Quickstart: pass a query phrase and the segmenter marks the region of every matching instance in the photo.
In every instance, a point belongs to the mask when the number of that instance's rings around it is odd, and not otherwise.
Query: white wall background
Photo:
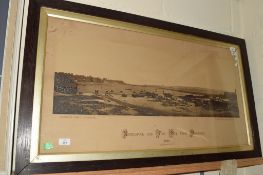
[[[262,79],[263,71],[262,67],[263,63],[263,0],[240,0],[241,23],[242,35],[246,40],[249,59],[251,73],[254,92],[254,95],[256,106],[257,115],[260,133],[261,135],[261,150],[263,147],[263,117],[262,119],[263,111],[263,77]],[[255,167],[246,168],[245,171],[246,175],[263,175],[263,166],[257,166]]]
[[[261,76],[263,73],[263,69],[260,68],[263,63],[263,0],[153,0],[85,0],[71,0],[69,1],[81,2],[87,4],[106,8],[126,12],[149,17],[186,25],[207,30],[239,37],[246,39],[253,86],[255,98],[259,127],[262,141],[263,143],[263,118],[261,117],[263,114],[263,80]],[[238,169],[238,175],[263,175],[263,166],[254,166],[247,168],[242,168]],[[219,175],[218,171],[214,172],[205,172],[205,175]],[[193,175],[198,175],[201,173],[190,174]]]

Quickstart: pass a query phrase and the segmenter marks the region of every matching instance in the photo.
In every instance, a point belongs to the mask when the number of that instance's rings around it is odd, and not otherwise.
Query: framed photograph
[[[26,36],[24,52],[20,100],[17,144],[16,149],[16,173],[25,172],[29,174],[40,173],[83,171],[159,166],[257,157],[261,156],[259,137],[245,41],[242,39],[140,16],[59,0],[30,0],[28,12]]]

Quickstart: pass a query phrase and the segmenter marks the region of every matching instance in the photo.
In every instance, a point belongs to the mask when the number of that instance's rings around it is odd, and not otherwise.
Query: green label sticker
[[[44,144],[44,148],[45,150],[49,150],[54,148],[53,144],[49,142],[48,142]]]

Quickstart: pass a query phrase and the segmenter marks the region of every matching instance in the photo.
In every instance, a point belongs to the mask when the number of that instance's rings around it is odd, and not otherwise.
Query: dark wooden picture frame
[[[253,93],[245,42],[243,39],[233,37],[181,25],[144,17],[116,11],[60,0],[30,0],[28,12],[26,35],[24,54],[20,100],[19,114],[17,134],[15,170],[16,174],[58,173],[63,172],[69,172],[92,171],[118,169],[146,167],[193,163],[216,161],[230,159],[237,159],[261,157],[261,152],[258,128]],[[32,128],[33,110],[33,103],[35,87],[35,82],[37,59],[40,13],[42,7],[44,7],[99,17],[120,21],[167,31],[171,32],[175,32],[183,34],[236,45],[240,47],[241,60],[243,67],[245,88],[252,132],[253,142],[254,146],[252,150],[201,154],[191,155],[150,157],[130,158],[124,159],[120,158],[109,160],[76,161],[56,162],[49,162],[35,163],[30,161],[31,141]]]

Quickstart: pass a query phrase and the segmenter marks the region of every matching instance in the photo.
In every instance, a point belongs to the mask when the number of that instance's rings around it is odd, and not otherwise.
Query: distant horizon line
[[[103,80],[113,81],[120,82],[127,85],[138,86],[154,86],[159,87],[163,86],[173,88],[193,88],[205,90],[207,89],[212,91],[216,91],[231,92],[236,92],[236,90],[232,91],[230,91],[219,89],[208,88],[202,87],[190,86],[174,85],[175,86],[164,85],[148,84],[134,84],[126,83],[126,82],[122,80],[110,79],[103,77],[98,77],[90,75],[83,75],[77,74],[66,72],[54,72],[57,73],[72,74],[74,76],[80,76],[96,78]]]

